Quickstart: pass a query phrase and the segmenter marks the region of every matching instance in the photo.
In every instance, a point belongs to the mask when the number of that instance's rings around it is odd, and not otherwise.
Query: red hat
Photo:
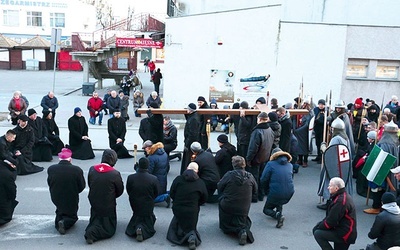
[[[67,148],[63,148],[59,154],[58,152],[58,155],[59,159],[64,160],[71,158],[72,155],[72,151],[71,150]]]
[[[360,107],[363,103],[363,98],[361,97],[359,98],[357,98],[354,103],[355,104],[360,105]]]

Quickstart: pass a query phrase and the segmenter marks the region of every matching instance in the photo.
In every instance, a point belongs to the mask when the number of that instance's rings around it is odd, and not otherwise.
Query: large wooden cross
[[[242,110],[240,109],[197,109],[197,113],[201,114],[216,115],[239,115]],[[151,112],[154,114],[187,114],[187,109],[158,109],[150,108]],[[265,105],[257,105],[255,106],[259,109],[244,109],[246,115],[257,115],[261,112],[267,112],[267,113],[276,111],[274,109],[270,109]],[[309,111],[305,109],[288,109],[290,115],[305,115],[309,113]],[[138,113],[140,114],[144,114],[150,109],[140,108],[142,109],[138,109]]]

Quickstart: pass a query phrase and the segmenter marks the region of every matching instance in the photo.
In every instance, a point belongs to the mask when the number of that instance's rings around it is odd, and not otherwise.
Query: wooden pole
[[[134,144],[134,159],[136,165],[137,162],[137,144]]]

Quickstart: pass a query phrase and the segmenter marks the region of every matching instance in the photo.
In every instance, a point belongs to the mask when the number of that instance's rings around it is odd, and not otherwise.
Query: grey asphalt
[[[83,236],[90,214],[90,206],[87,198],[88,188],[80,194],[80,208],[78,214],[80,219],[72,229],[62,236],[54,229],[54,213],[55,209],[50,199],[46,180],[47,176],[46,169],[59,160],[55,157],[52,162],[36,163],[46,168],[42,173],[26,176],[19,176],[16,182],[18,189],[17,199],[20,203],[15,211],[13,220],[7,225],[0,227],[0,241],[1,249],[53,249],[57,248],[84,249],[90,248],[105,249],[115,248],[122,249],[140,248],[145,249],[187,249],[173,244],[166,240],[166,234],[173,210],[165,208],[164,203],[155,208],[155,213],[157,217],[156,228],[157,232],[154,237],[141,243],[127,237],[124,232],[132,213],[129,204],[128,197],[125,192],[117,201],[118,226],[115,236],[110,239],[97,242],[92,245],[86,245]],[[284,208],[285,221],[284,226],[280,229],[275,228],[276,222],[262,213],[263,202],[253,203],[251,207],[250,216],[253,222],[252,229],[256,241],[243,247],[238,245],[237,239],[223,234],[218,228],[218,204],[207,204],[201,207],[198,228],[204,242],[197,249],[219,249],[223,248],[242,249],[319,249],[312,235],[311,231],[314,225],[324,217],[325,212],[316,208],[319,200],[316,194],[318,185],[320,166],[311,161],[309,167],[300,169],[299,173],[294,175],[295,193],[292,199]],[[4,116],[7,112],[8,103],[12,96],[13,91],[20,89],[30,102],[30,106],[36,109],[40,115],[41,110],[39,106],[41,98],[52,88],[53,72],[49,71],[34,72],[30,71],[0,71],[1,90],[0,97],[0,113]],[[81,88],[83,76],[81,72],[56,72],[55,93],[61,105],[57,111],[56,120],[60,128],[63,141],[68,143],[67,119],[73,115],[73,109],[77,106],[81,107],[85,117],[89,117],[86,105],[89,96],[82,96]],[[88,161],[73,160],[73,163],[79,166],[84,170],[86,179],[88,169],[93,165],[100,162],[102,150],[108,147],[108,137],[104,120],[102,125],[89,125],[89,133],[95,150],[96,158]],[[365,198],[354,193],[353,197],[357,208],[358,230],[358,238],[356,244],[352,245],[349,249],[364,249],[367,243],[373,242],[367,236],[375,216],[365,214],[361,211],[367,207],[365,203]],[[133,144],[138,144],[140,149],[141,140],[137,133],[140,118],[133,118],[132,103],[129,112],[131,119],[127,122],[128,128],[126,145],[129,149],[133,149]],[[134,159],[124,159],[118,161],[115,167],[120,171],[125,183],[128,175],[133,173]],[[171,164],[171,170],[168,176],[169,186],[180,171],[180,162],[173,160]],[[143,83],[146,97],[153,90],[147,73],[140,73],[139,75]],[[211,147],[214,152],[219,149],[215,138],[222,132],[211,132]],[[0,124],[0,133],[4,133],[8,129],[14,127],[4,119]],[[177,150],[182,150],[183,132],[181,125],[178,134],[179,145]],[[113,81],[104,81],[104,88],[115,87]],[[175,121],[178,125],[183,124],[183,115],[180,121],[178,116]],[[103,96],[105,88],[97,91]],[[231,135],[232,143],[235,144],[235,136]],[[138,158],[143,156],[142,152],[138,152]]]

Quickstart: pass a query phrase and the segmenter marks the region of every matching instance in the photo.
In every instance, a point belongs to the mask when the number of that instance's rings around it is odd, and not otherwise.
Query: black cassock
[[[95,241],[112,237],[115,234],[117,222],[116,205],[116,198],[122,195],[124,188],[121,176],[119,172],[107,164],[99,164],[89,168],[88,179],[88,185],[90,189],[88,197],[91,205],[90,218],[89,224],[85,231],[85,239],[91,239]]]
[[[28,125],[25,126],[25,128],[22,128],[18,125],[13,129],[16,133],[16,138],[12,145],[12,151],[14,152],[18,150],[21,152],[21,155],[17,156],[17,175],[27,175],[32,174],[43,171],[44,168],[36,165],[32,163],[32,159],[33,153],[32,148],[34,144],[35,139],[33,129]]]
[[[2,161],[0,163],[0,226],[5,224],[11,221],[13,214],[15,208],[18,203],[16,200],[16,195],[17,191],[15,183],[15,170],[6,163]]]
[[[52,144],[52,155],[56,155],[60,152],[63,147],[64,149],[64,144],[61,140],[59,136],[59,129],[57,125],[54,120],[55,119],[43,119],[44,127],[46,128],[47,132],[47,137]]]
[[[51,161],[52,159],[52,145],[50,141],[48,140],[47,135],[47,131],[41,118],[37,116],[35,120],[29,119],[28,124],[30,125],[34,132],[35,139],[34,144],[32,150],[33,152],[32,161],[38,162],[45,161]]]
[[[83,116],[79,117],[75,115],[68,119],[69,137],[69,147],[73,153],[72,158],[83,160],[92,159],[95,157],[90,140],[86,140],[82,139],[82,136],[88,136],[88,127],[84,117]]]
[[[110,148],[116,151],[118,158],[130,158],[132,157],[124,145],[125,138],[126,132],[126,124],[125,119],[121,117],[119,118],[114,117],[108,120],[108,126],[109,142]],[[119,143],[115,143],[118,138],[122,139],[123,141]]]
[[[51,198],[52,201],[56,207],[55,227],[58,229],[58,223],[60,220],[64,220],[65,229],[68,229],[73,226],[78,219],[77,213],[79,206],[79,193],[83,191],[85,187],[85,181],[82,170],[80,167],[73,165],[67,160],[62,160],[57,164],[50,166],[47,171],[48,175],[47,182],[49,186]]]
[[[182,175],[176,177],[171,186],[170,195],[173,200],[173,204],[172,208],[174,216],[169,226],[167,234],[167,239],[175,244],[182,245],[187,244],[189,237],[194,236],[196,246],[200,245],[201,241],[200,235],[197,229],[198,216],[200,209],[200,205],[204,204],[208,197],[208,193],[204,183],[193,170],[185,170]]]
[[[157,177],[153,175],[149,174],[147,169],[138,169],[136,174],[129,175],[127,180],[126,189],[129,196],[129,199],[133,214],[125,232],[128,236],[132,237],[136,237],[136,231],[138,228],[142,228],[143,239],[147,239],[153,236],[156,232],[154,226],[156,218],[153,212],[154,208],[154,199],[158,196],[159,184]]]

